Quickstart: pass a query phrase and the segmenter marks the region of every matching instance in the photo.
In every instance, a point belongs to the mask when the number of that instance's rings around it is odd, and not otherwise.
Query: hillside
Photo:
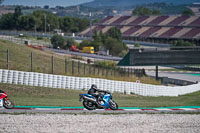
[[[75,58],[75,60],[79,59],[83,61],[84,59],[81,57],[65,55],[56,54],[49,51],[43,51],[24,46],[25,45],[20,45],[6,41],[0,40],[0,69],[7,69],[7,58],[6,54],[7,48],[9,51],[9,69],[13,70],[26,71],[31,71],[31,53],[32,51],[33,59],[33,66],[32,70],[35,72],[46,73],[52,74],[52,55],[54,59],[54,74],[61,75],[68,75],[88,77],[99,78],[103,78],[122,81],[132,81],[134,82],[139,79],[142,83],[153,84],[160,84],[160,82],[156,81],[153,79],[145,76],[140,78],[133,76],[135,75],[129,76],[121,70],[115,69],[115,76],[113,70],[109,70],[111,69],[102,66],[98,66],[98,64],[94,65],[85,64],[81,63],[80,62],[79,66],[77,61],[73,61],[71,60]],[[78,65],[79,67],[81,69],[78,69]],[[103,62],[104,64],[107,62]],[[73,65],[73,69],[72,68]],[[72,73],[73,70],[73,74]]]
[[[119,7],[134,6],[145,4],[154,3],[156,2],[159,3],[165,2],[163,3],[171,4],[171,3],[175,5],[186,4],[192,4],[194,2],[198,2],[198,0],[138,0],[140,1],[136,0],[94,0],[94,1],[82,4],[82,5],[90,7],[97,7],[112,6]]]

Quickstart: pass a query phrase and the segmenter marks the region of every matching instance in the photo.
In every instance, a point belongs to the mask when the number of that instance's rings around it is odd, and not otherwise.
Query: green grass
[[[54,74],[61,75],[67,75],[71,76],[72,74],[72,60],[70,56],[68,55],[62,55],[53,53],[49,51],[43,51],[27,47],[28,46],[15,44],[8,41],[4,41],[0,40],[0,69],[7,69],[6,61],[7,59],[6,51],[9,49],[9,69],[12,70],[26,71],[29,72],[31,71],[31,51],[33,54],[33,72],[46,73],[51,74],[52,72],[52,66],[51,61],[53,55],[54,58]],[[100,68],[99,74],[96,67],[87,65],[86,66],[85,75],[83,69],[84,68],[83,64],[80,64],[80,72],[78,72],[78,63],[74,61],[74,72],[73,76],[85,77],[102,78],[114,80],[125,81],[130,81],[135,82],[136,80],[140,80],[142,84],[143,83],[154,84],[159,84],[161,83],[152,78],[146,77],[145,76],[140,78],[135,77],[134,75],[130,76],[120,76],[122,75],[118,71],[114,77],[114,75],[110,70],[108,71],[105,69]],[[67,59],[67,72],[65,72],[65,59]],[[94,75],[94,68],[96,69]],[[104,71],[102,74],[102,70]]]
[[[0,87],[3,91],[7,92],[10,99],[18,106],[55,106],[76,107],[82,107],[82,103],[77,100],[79,100],[79,96],[77,96],[81,93],[87,93],[87,91],[74,90],[58,89],[51,88],[37,87],[26,86],[18,85],[4,84],[0,83]],[[200,92],[196,92],[194,93],[193,93],[176,97],[150,97],[134,95],[126,95],[117,93],[113,93],[113,99],[118,103],[119,107],[164,107],[185,106],[200,106]]]

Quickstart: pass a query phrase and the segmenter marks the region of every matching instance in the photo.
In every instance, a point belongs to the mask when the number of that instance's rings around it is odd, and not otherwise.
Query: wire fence
[[[141,77],[145,75],[145,70],[143,69],[121,68],[116,66],[114,67],[108,67],[97,64],[95,62],[92,64],[87,62],[87,60],[75,60],[71,58],[64,56],[53,55],[52,53],[47,54],[49,53],[44,54],[44,52],[37,50],[37,52],[31,51],[33,52],[27,52],[25,51],[21,52],[16,52],[21,50],[14,49],[16,50],[10,49],[12,50],[6,49],[8,50],[0,50],[0,68],[3,69],[18,70],[20,71],[35,72],[52,74],[65,75],[80,76],[101,77]]]

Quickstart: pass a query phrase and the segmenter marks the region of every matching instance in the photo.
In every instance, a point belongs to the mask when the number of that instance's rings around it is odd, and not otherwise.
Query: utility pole
[[[45,34],[46,32],[46,13],[44,17],[45,19]]]
[[[35,34],[37,32],[36,28],[37,28],[35,24]]]
[[[49,30],[49,34],[50,32],[50,24],[48,24]]]
[[[91,19],[92,13],[90,11],[89,15],[90,23],[90,35],[92,38],[92,24]]]

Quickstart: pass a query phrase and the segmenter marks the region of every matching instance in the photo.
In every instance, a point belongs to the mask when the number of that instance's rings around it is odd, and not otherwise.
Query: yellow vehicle
[[[85,53],[95,54],[94,53],[94,47],[90,46],[86,46],[88,47],[83,47],[81,51],[80,49],[80,52]]]

